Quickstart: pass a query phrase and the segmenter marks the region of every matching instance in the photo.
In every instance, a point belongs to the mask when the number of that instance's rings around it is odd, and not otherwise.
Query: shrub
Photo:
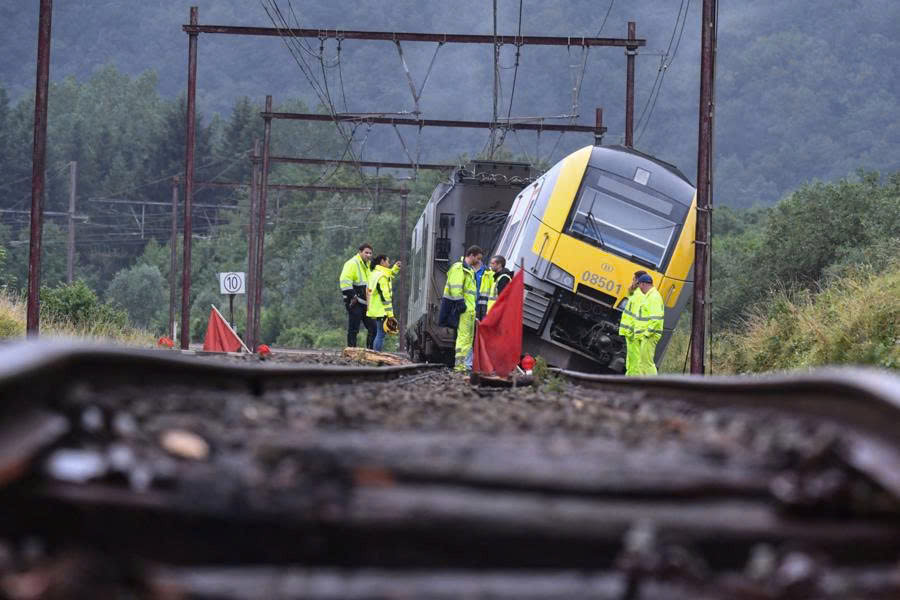
[[[277,345],[290,348],[313,348],[316,344],[319,333],[309,326],[301,326],[288,328],[280,334],[277,339]]]
[[[123,328],[127,326],[128,320],[126,312],[107,304],[100,303],[95,293],[82,280],[69,285],[61,285],[55,288],[41,288],[41,311],[48,319],[59,321],[66,321],[77,327],[87,327],[102,323]]]
[[[900,368],[900,286],[900,261],[895,260],[887,270],[876,272],[863,266],[831,280],[817,295],[805,290],[796,291],[782,290],[771,295],[766,302],[756,305],[745,322],[744,329],[715,336],[716,366],[719,371],[742,373],[798,369],[839,364],[853,364],[895,369]]]
[[[319,334],[315,341],[315,347],[325,349],[336,349],[343,348],[346,342],[346,331],[335,329],[328,329]],[[388,350],[386,346],[384,350]],[[366,334],[362,333],[363,337]]]

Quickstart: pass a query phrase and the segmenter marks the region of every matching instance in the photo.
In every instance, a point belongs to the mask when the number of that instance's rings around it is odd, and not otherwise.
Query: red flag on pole
[[[477,325],[474,346],[473,371],[484,374],[495,374],[501,377],[506,377],[515,369],[521,355],[522,341],[524,286],[523,279],[523,272],[520,270],[505,288],[487,315]]]
[[[214,306],[211,310],[207,329],[204,340],[203,350],[215,352],[238,352],[244,345],[242,341],[231,328]]]

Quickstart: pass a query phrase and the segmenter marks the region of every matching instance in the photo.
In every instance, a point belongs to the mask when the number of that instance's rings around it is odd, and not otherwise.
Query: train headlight
[[[552,281],[570,290],[574,288],[575,277],[562,269],[551,263],[547,278]]]

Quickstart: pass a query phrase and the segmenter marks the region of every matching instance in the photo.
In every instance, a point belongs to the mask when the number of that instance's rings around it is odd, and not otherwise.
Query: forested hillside
[[[900,170],[900,59],[900,4],[891,0],[799,2],[721,0],[717,89],[716,206],[716,230],[722,238],[714,245],[715,325],[730,326],[773,285],[813,285],[839,266],[895,253],[896,221],[871,215],[896,214],[896,176],[876,176]],[[103,300],[127,310],[133,323],[161,332],[166,316],[170,215],[169,202],[172,177],[183,171],[186,37],[181,30],[191,4],[199,4],[201,23],[268,25],[272,1],[176,2],[159,3],[57,3],[54,15],[46,210],[68,210],[68,162],[78,162],[76,275]],[[359,196],[274,193],[267,243],[265,340],[300,344],[329,343],[344,318],[334,293],[339,265],[363,239],[396,256],[400,252],[396,200]],[[677,164],[693,181],[695,172],[700,2],[575,0],[564,3],[522,3],[522,34],[623,36],[631,19],[648,42],[638,55],[636,147]],[[265,94],[273,94],[278,110],[325,111],[322,101],[281,40],[200,36],[197,181],[249,181],[248,149],[263,130],[259,113]],[[517,69],[515,46],[500,48],[500,116],[581,115],[552,122],[592,123],[594,106],[603,105],[607,144],[622,138],[625,60],[621,49],[522,46]],[[0,191],[0,277],[9,292],[19,292],[25,284],[37,4],[0,0],[0,15],[8,32],[0,41]],[[411,111],[414,105],[396,48],[392,43],[311,40],[304,53],[320,86],[327,80],[336,111]],[[299,26],[353,29],[491,33],[491,4],[470,0],[451,3],[370,0],[324,3],[291,1]],[[428,118],[491,119],[492,57],[489,47],[429,44],[407,44],[402,47],[414,80],[421,85],[433,56],[435,64],[421,97],[422,115]],[[245,266],[246,191],[199,188],[195,202],[223,208],[199,209],[194,218],[194,316],[200,324],[211,302],[220,302],[213,274]],[[373,159],[407,161],[407,151],[423,161],[454,163],[486,152],[487,131],[440,129],[404,132],[403,143],[391,128],[361,125],[353,131],[352,155]],[[331,124],[275,123],[273,153],[337,158],[348,155],[348,145]],[[592,140],[586,135],[508,134],[498,156],[528,160],[544,166]],[[361,185],[359,171],[277,165],[270,182]],[[47,217],[43,284],[54,287],[65,279],[65,219]],[[421,173],[416,181],[384,181],[385,186],[411,185],[411,222],[440,175]],[[515,34],[520,26],[518,1],[499,1],[498,32]]]
[[[900,101],[900,4],[892,0],[801,0],[797,2],[720,0],[716,142],[718,203],[738,207],[772,203],[789,190],[812,179],[833,180],[865,168],[886,172],[900,167],[900,122],[894,116]],[[627,20],[636,20],[638,35],[648,39],[637,60],[637,147],[677,164],[693,179],[695,172],[700,1],[696,0],[578,0],[544,3],[522,0],[521,30],[524,34],[625,36]],[[82,81],[109,64],[134,78],[153,69],[162,98],[172,100],[186,88],[186,37],[181,30],[191,4],[199,5],[201,23],[272,25],[264,9],[271,0],[174,0],[170,2],[118,3],[56,3],[52,78],[57,82],[71,75]],[[622,139],[625,59],[621,49],[597,48],[582,56],[580,48],[522,46],[519,71],[515,71],[515,46],[501,48],[502,110],[507,115],[514,73],[517,77],[511,116],[558,115],[571,112],[573,90],[584,66],[577,108],[580,122],[591,123],[594,106],[604,105],[609,144]],[[313,108],[320,102],[279,39],[204,35],[200,37],[198,98],[208,123],[216,113],[226,120],[237,99],[246,95],[259,103],[270,92],[279,103],[297,97]],[[281,8],[293,7],[298,25],[317,28],[491,33],[492,17],[489,1],[463,0],[453,3],[373,0],[322,2],[277,0]],[[335,94],[342,75],[348,111],[409,111],[413,104],[395,47],[389,42],[345,42],[339,55],[334,39],[325,44],[326,69]],[[420,103],[425,116],[433,118],[490,119],[492,107],[492,60],[489,46],[446,45],[440,49]],[[0,44],[0,80],[14,104],[33,92],[37,4],[0,0],[0,19],[8,25]],[[433,161],[482,151],[488,135],[478,131],[424,130],[422,158]],[[588,136],[543,134],[539,146],[533,134],[507,138],[507,151],[553,160],[590,140]],[[388,159],[403,156],[403,149],[390,128],[376,128],[367,143],[369,153]],[[436,45],[409,43],[402,48],[415,80],[421,83]],[[509,35],[518,32],[518,1],[499,0],[498,31]],[[658,98],[651,93],[658,78],[663,80]],[[318,40],[308,41],[312,54],[319,52]],[[657,77],[666,51],[664,76]],[[317,74],[321,65],[310,57]]]

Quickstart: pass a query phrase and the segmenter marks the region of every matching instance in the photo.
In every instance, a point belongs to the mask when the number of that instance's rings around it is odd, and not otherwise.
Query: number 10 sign
[[[220,286],[220,293],[232,295],[237,294],[245,294],[245,274],[242,272],[227,272],[218,274]]]

